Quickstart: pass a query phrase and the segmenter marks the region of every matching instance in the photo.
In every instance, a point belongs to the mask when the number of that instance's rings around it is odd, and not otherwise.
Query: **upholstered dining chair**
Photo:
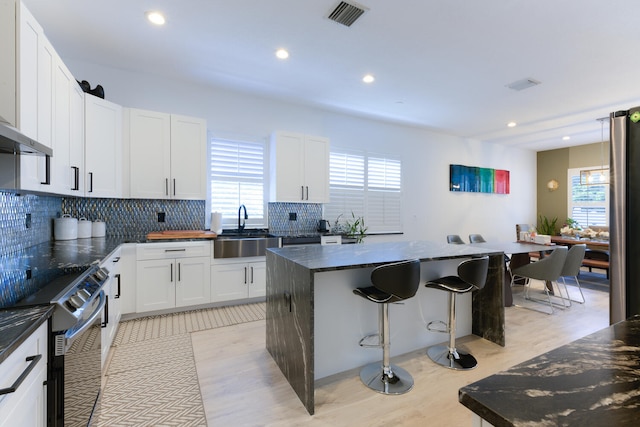
[[[565,277],[569,277],[573,278],[578,288],[582,300],[572,300],[567,291],[567,295],[570,302],[573,301],[583,304],[585,300],[578,277],[580,270],[586,251],[586,244],[579,244],[577,245],[573,245],[568,251],[566,259],[562,270],[560,276],[566,289]]]
[[[532,279],[540,280],[546,282],[555,283],[558,289],[560,298],[562,302],[561,308],[568,308],[563,295],[558,281],[564,266],[568,251],[568,248],[564,246],[558,246],[548,255],[536,262],[516,268],[511,271],[512,275],[511,286],[513,286],[515,280],[519,278],[525,279],[525,299],[543,303],[548,303],[550,310],[549,314],[554,314],[554,305],[549,290],[546,285],[543,287],[547,297],[546,301],[530,297],[530,284]],[[565,287],[565,295],[566,293],[566,285]]]

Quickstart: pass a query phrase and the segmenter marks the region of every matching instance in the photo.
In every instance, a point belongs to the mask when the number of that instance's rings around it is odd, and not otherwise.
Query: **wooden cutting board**
[[[215,232],[202,230],[164,230],[166,231],[152,232],[147,235],[147,240],[183,239],[213,239],[217,237],[217,235]]]

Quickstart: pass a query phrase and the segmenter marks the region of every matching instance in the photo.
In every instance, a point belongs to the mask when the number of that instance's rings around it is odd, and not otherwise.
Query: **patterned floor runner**
[[[193,354],[190,333],[203,330],[265,319],[265,303],[250,304],[200,310],[134,319],[120,324],[114,343],[113,352],[102,397],[101,413],[98,422],[98,427],[132,426],[207,426]]]

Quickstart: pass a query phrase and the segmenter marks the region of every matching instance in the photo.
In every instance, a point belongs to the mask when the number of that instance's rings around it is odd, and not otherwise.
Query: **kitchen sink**
[[[276,247],[281,247],[281,238],[267,233],[257,234],[252,234],[245,231],[241,234],[233,235],[229,233],[219,235],[214,241],[214,258],[231,258],[244,257],[265,256],[267,248]]]
[[[271,234],[265,229],[244,229],[243,231],[239,231],[236,229],[227,230],[222,230],[222,233],[217,236],[217,239],[230,239],[253,238],[269,238],[276,237],[275,235]]]

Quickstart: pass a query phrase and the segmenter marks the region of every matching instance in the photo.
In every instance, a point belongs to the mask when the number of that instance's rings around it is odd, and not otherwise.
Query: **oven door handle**
[[[102,311],[106,304],[106,300],[104,291],[100,291],[99,296],[100,301],[98,305],[94,311],[85,321],[85,322],[79,325],[77,329],[75,328],[68,330],[67,334],[65,334],[65,339],[68,341],[73,340],[74,338],[82,333],[92,325],[97,317],[101,315]],[[67,335],[70,331],[71,335]]]

